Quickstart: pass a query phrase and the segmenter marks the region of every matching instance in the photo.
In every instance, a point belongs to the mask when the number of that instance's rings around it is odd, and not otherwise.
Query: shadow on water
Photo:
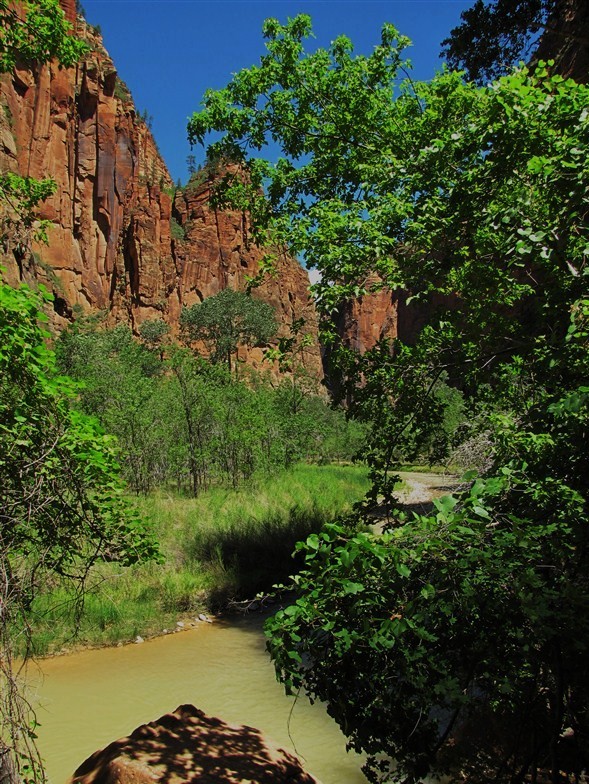
[[[153,720],[180,705],[194,705],[208,716],[222,717],[217,726],[209,727],[204,742],[217,748],[223,743],[220,759],[213,758],[208,765],[218,767],[221,773],[214,779],[229,783],[258,778],[231,772],[232,756],[244,743],[253,750],[255,763],[264,773],[265,757],[258,749],[260,733],[288,751],[297,753],[303,758],[306,769],[326,784],[366,784],[360,769],[361,758],[345,752],[345,739],[319,703],[312,705],[301,696],[297,699],[286,697],[267,655],[261,628],[270,611],[221,618],[212,623],[200,623],[198,627],[136,645],[89,651],[42,661],[43,679],[35,688],[40,724],[39,741],[51,784],[60,784],[98,748],[110,748],[113,739],[129,737],[130,730]],[[164,745],[155,731],[146,734],[142,743],[145,751],[154,757],[153,766],[162,754]],[[177,781],[208,780],[208,770],[174,776],[169,769],[164,775]],[[170,727],[170,743],[175,744],[180,754],[187,738]],[[223,723],[259,729],[230,732],[222,742]],[[265,782],[281,780],[267,769]]]
[[[249,611],[226,611],[223,615],[217,616],[214,622],[215,628],[221,630],[229,630],[233,631],[237,630],[242,635],[248,635],[248,644],[252,646],[269,658],[266,647],[266,642],[263,628],[267,619],[290,602],[285,602],[280,604],[276,603],[270,608],[265,608],[261,610]]]

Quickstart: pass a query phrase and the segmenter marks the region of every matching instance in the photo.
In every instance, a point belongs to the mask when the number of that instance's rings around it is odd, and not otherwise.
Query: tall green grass
[[[133,500],[142,516],[154,529],[164,556],[164,564],[151,564],[123,569],[113,564],[101,564],[90,577],[91,589],[85,596],[82,614],[77,613],[72,593],[61,586],[55,586],[35,600],[32,610],[33,646],[37,655],[44,655],[72,644],[107,645],[174,629],[178,620],[187,620],[201,612],[219,610],[233,599],[248,598],[284,580],[298,568],[291,556],[296,542],[321,529],[325,523],[346,512],[368,490],[367,470],[362,466],[298,465],[285,473],[235,490],[214,488],[195,499],[161,493]]]

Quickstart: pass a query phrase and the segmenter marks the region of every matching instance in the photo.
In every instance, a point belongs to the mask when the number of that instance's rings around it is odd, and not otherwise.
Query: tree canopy
[[[589,75],[589,11],[584,0],[477,0],[473,5],[461,13],[462,21],[443,42],[443,54],[451,67],[465,69],[469,78],[480,83],[494,79],[507,73],[511,67],[522,60],[528,62],[552,58],[554,71],[586,82]]]
[[[248,345],[265,344],[275,335],[277,328],[274,312],[271,306],[243,292],[227,288],[215,295],[204,299],[203,302],[183,309],[180,322],[191,341],[203,341],[214,361],[226,362],[228,370],[232,370],[232,356],[237,352],[239,345]]]
[[[14,759],[21,774],[36,780],[43,776],[34,746],[34,729],[11,657],[14,641],[18,639],[21,649],[28,638],[29,613],[34,598],[45,580],[68,580],[81,592],[92,565],[105,558],[126,565],[157,558],[157,546],[149,531],[124,500],[115,440],[103,432],[96,420],[76,410],[74,405],[78,390],[72,381],[56,372],[53,352],[45,345],[50,335],[39,326],[46,320],[40,297],[24,285],[16,290],[0,282],[0,607],[0,643],[2,647],[0,718],[3,739],[16,754]],[[3,771],[10,767],[5,749],[0,748]]]
[[[587,756],[586,667],[589,657],[588,573],[587,564],[587,316],[589,89],[538,66],[532,74],[524,67],[481,89],[445,69],[427,84],[411,81],[402,55],[408,41],[388,24],[371,56],[355,56],[349,39],[337,38],[329,49],[306,53],[303,41],[311,32],[310,19],[302,15],[284,25],[269,19],[264,28],[268,51],[258,65],[237,73],[225,89],[205,94],[203,108],[189,123],[189,139],[202,142],[211,130],[223,136],[208,148],[209,156],[240,161],[250,176],[226,179],[223,198],[241,206],[252,204],[257,225],[321,270],[322,280],[315,288],[323,317],[323,338],[332,345],[355,412],[371,423],[372,501],[391,497],[395,448],[412,428],[426,432],[444,412],[432,397],[439,378],[463,390],[471,416],[483,411],[490,438],[489,470],[457,497],[439,501],[433,516],[403,515],[390,506],[390,533],[381,538],[336,526],[302,545],[309,568],[295,580],[300,598],[269,622],[269,646],[284,684],[323,699],[354,747],[368,753],[367,773],[372,781],[421,781],[427,774],[461,770],[468,780],[522,781],[542,770],[558,782],[561,769],[579,770]],[[361,357],[339,346],[332,315],[350,298],[381,286],[404,290],[428,312],[429,320],[413,345],[383,341]],[[257,158],[269,141],[281,147],[277,163]]]
[[[341,411],[331,409],[326,401],[317,395],[316,385],[305,384],[304,372],[290,365],[291,379],[271,382],[262,373],[247,372],[242,382],[223,364],[209,362],[167,336],[162,321],[145,321],[139,329],[143,340],[139,343],[125,324],[109,329],[95,317],[81,318],[63,330],[55,344],[59,369],[81,383],[77,406],[97,418],[108,433],[117,437],[123,473],[133,491],[146,494],[158,486],[190,491],[195,495],[214,485],[235,487],[256,477],[266,478],[300,461],[350,460],[362,444],[363,428],[346,419]],[[282,361],[286,363],[292,354],[285,353]]]
[[[40,566],[69,577],[83,576],[91,563],[104,556],[129,564],[155,554],[155,545],[123,501],[117,475],[116,449],[113,439],[102,432],[96,421],[77,412],[69,405],[78,391],[72,381],[56,373],[53,352],[45,345],[50,335],[38,325],[45,320],[38,297],[26,286],[16,289],[3,285],[0,289],[0,336],[2,342],[0,396],[0,448],[2,548],[3,567],[10,573],[19,560],[34,556]]]
[[[452,30],[449,37],[443,41],[444,53],[450,66],[454,68],[465,68],[469,78],[479,82],[496,78],[502,75],[520,59],[528,60],[533,46],[558,0],[494,0],[490,2],[483,0],[478,0],[470,7],[461,13],[462,23]]]
[[[0,645],[0,778],[10,780],[42,780],[44,775],[35,745],[34,723],[12,656],[16,639],[27,641],[30,608],[43,580],[69,580],[82,590],[92,565],[104,558],[126,565],[158,557],[154,538],[124,501],[115,442],[101,430],[96,420],[81,413],[73,406],[78,390],[73,382],[57,373],[53,352],[46,345],[51,336],[40,325],[47,320],[42,309],[51,298],[41,287],[38,294],[25,285],[15,289],[0,281]],[[18,7],[7,0],[0,0],[0,74],[21,63],[31,66],[56,57],[62,65],[71,66],[88,48],[71,36],[58,0],[40,0]],[[44,223],[35,219],[35,207],[56,189],[53,182],[8,173],[0,175],[0,245],[5,252],[13,251],[19,261],[29,252],[32,239],[44,239]]]

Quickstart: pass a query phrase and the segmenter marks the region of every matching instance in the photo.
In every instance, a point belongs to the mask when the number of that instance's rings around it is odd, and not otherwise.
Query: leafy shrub
[[[131,94],[129,89],[125,82],[117,76],[115,84],[114,94],[117,99],[124,103],[126,103],[132,100]]]
[[[171,222],[170,228],[172,239],[177,240],[184,240],[186,237],[186,231],[184,227],[177,222],[176,218],[172,217]]]

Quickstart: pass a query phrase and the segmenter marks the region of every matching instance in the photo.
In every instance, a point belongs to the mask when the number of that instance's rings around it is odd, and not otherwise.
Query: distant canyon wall
[[[103,310],[108,323],[128,323],[135,331],[144,320],[162,318],[176,332],[181,309],[229,287],[243,290],[247,277],[256,276],[264,251],[249,242],[246,216],[234,211],[217,212],[210,204],[212,181],[207,179],[176,191],[147,123],[136,111],[133,100],[94,28],[75,16],[75,0],[60,0],[69,20],[75,21],[77,34],[88,42],[91,52],[74,68],[64,69],[53,63],[32,69],[23,65],[1,79],[0,136],[0,169],[38,178],[51,177],[57,182],[57,192],[42,205],[39,217],[50,221],[48,244],[35,247],[33,257],[20,257],[17,249],[11,247],[2,260],[8,282],[15,285],[22,280],[35,280],[47,286],[54,294],[53,326],[58,330],[77,315]],[[289,334],[292,322],[304,316],[314,344],[305,347],[301,358],[307,372],[319,381],[323,376],[315,309],[308,291],[308,274],[294,258],[278,250],[278,273],[254,293],[275,308],[281,336]],[[262,349],[241,352],[241,358],[260,368],[277,370],[264,362]]]
[[[248,216],[235,211],[216,211],[210,204],[212,181],[205,176],[176,191],[146,121],[137,113],[130,93],[122,81],[96,30],[76,15],[75,0],[60,0],[67,17],[89,44],[91,51],[76,68],[60,69],[55,63],[32,70],[24,66],[1,78],[0,137],[0,168],[39,178],[50,175],[58,184],[57,193],[44,204],[40,215],[50,221],[49,244],[37,247],[31,260],[10,251],[2,262],[9,282],[34,279],[44,283],[54,294],[53,326],[59,329],[78,313],[104,311],[109,323],[127,322],[135,330],[147,319],[162,318],[176,331],[182,307],[202,300],[228,286],[243,290],[247,277],[255,277],[264,251],[249,242]],[[436,305],[406,305],[406,294],[384,289],[349,302],[336,318],[339,333],[347,345],[361,352],[371,349],[380,338],[397,338],[412,343]],[[279,251],[278,273],[255,293],[275,308],[283,337],[295,319],[305,318],[314,343],[303,351],[304,368],[317,380],[323,377],[315,308],[308,294],[308,275],[295,259]],[[562,0],[560,24],[543,36],[538,55],[553,56],[559,45],[570,47],[557,60],[562,71],[585,82],[587,73],[587,47],[577,39],[589,22],[587,0]],[[241,358],[259,367],[267,367],[260,349],[241,353]],[[569,28],[574,22],[577,32],[571,36]]]

